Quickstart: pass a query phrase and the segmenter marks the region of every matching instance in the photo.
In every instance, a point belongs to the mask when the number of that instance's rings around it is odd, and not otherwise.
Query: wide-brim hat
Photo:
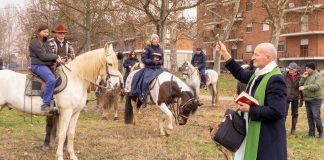
[[[61,24],[60,24],[51,32],[56,33],[67,33],[67,31],[66,31],[64,26]]]

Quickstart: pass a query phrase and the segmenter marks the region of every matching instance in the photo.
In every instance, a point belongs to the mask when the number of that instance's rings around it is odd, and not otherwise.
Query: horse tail
[[[133,107],[131,103],[131,98],[130,96],[126,96],[125,109],[125,123],[127,124],[131,124],[133,120],[134,116],[133,109]]]

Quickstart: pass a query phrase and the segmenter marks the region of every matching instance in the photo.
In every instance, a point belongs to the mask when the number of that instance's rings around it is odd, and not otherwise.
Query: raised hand
[[[215,47],[216,45],[216,50],[219,54],[223,56],[225,60],[227,60],[231,58],[231,56],[228,52],[225,45],[220,41],[217,41]]]

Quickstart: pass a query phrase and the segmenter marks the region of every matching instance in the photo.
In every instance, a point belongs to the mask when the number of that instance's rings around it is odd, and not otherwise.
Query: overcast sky
[[[22,7],[26,5],[24,4],[29,0],[0,0],[0,9],[6,8],[4,7],[8,4],[18,5]],[[196,18],[197,14],[196,11],[196,7],[194,8],[188,9],[183,12],[185,13],[183,13],[185,17],[190,18]]]
[[[11,4],[23,6],[25,5],[25,1],[28,1],[26,0],[0,0],[0,8],[4,8],[6,5],[7,4]]]

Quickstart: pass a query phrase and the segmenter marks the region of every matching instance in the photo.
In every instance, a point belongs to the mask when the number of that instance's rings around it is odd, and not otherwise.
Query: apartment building
[[[278,49],[278,63],[280,67],[284,67],[293,61],[303,66],[309,61],[317,62],[319,69],[324,70],[324,46],[320,44],[324,41],[324,4],[323,0],[314,0],[310,1],[304,0],[291,0],[288,4],[286,9],[285,24],[284,28],[281,33],[277,51]],[[250,59],[256,46],[260,43],[265,42],[269,42],[271,37],[271,28],[267,23],[267,18],[268,16],[265,9],[262,4],[262,1],[241,0],[238,13],[237,13],[233,28],[226,42],[227,49],[235,60],[241,63],[247,63]],[[214,38],[217,33],[222,33],[225,21],[220,19],[219,7],[225,8],[225,12],[229,12],[235,3],[231,0],[222,0],[222,4],[214,0],[210,0],[197,8],[198,18],[199,22],[198,29],[201,33],[196,42],[196,45],[204,48],[210,63],[212,63],[215,55],[214,44]]]

